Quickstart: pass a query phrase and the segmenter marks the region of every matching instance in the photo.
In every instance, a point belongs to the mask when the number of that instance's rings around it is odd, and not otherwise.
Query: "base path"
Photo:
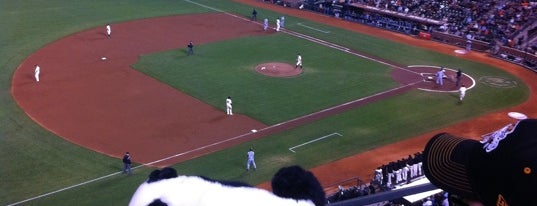
[[[472,52],[462,55],[455,52],[461,48],[427,40],[418,39],[411,36],[384,30],[338,19],[310,11],[288,8],[260,1],[248,0],[234,0],[234,1],[253,6],[271,10],[290,16],[307,19],[325,24],[390,40],[435,51],[449,55],[457,56],[460,58],[491,65],[502,69],[518,77],[529,87],[530,93],[529,99],[522,104],[485,115],[465,122],[454,124],[449,127],[440,129],[412,138],[368,151],[354,156],[349,157],[315,168],[310,169],[319,179],[324,186],[331,185],[355,177],[360,177],[363,181],[367,181],[371,180],[375,168],[387,163],[404,158],[411,154],[422,151],[427,141],[434,135],[441,132],[449,132],[470,138],[479,139],[480,135],[493,131],[507,124],[511,120],[507,117],[507,113],[511,111],[518,111],[524,113],[531,118],[537,117],[537,95],[534,94],[537,89],[537,75],[533,72],[520,66],[503,61],[489,56],[485,53]],[[263,188],[270,189],[270,183],[265,183],[258,186]]]

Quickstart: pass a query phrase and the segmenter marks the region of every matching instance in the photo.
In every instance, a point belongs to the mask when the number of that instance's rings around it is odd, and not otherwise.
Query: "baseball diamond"
[[[104,158],[111,157],[97,173],[81,172],[77,177],[49,188],[41,185],[37,190],[14,197],[1,197],[1,204],[24,203],[49,204],[85,198],[71,190],[72,185],[91,189],[92,201],[105,201],[114,204],[124,204],[124,198],[92,196],[118,190],[91,184],[96,181],[121,187],[119,196],[127,196],[136,188],[129,188],[145,177],[147,172],[154,167],[177,166],[179,172],[208,175],[245,181],[270,190],[268,178],[279,165],[303,164],[313,172],[325,187],[358,176],[365,181],[371,180],[375,167],[422,150],[428,139],[438,132],[447,132],[477,138],[505,123],[505,114],[510,111],[520,111],[531,117],[537,115],[534,73],[515,65],[475,52],[456,54],[456,47],[419,39],[313,13],[250,0],[233,0],[228,3],[241,9],[235,10],[218,4],[184,1],[179,3],[201,8],[204,13],[171,15],[118,22],[113,22],[114,36],[108,39],[101,25],[66,36],[37,49],[14,69],[9,90],[16,104],[33,121],[50,133],[69,142],[65,152],[72,150],[70,144],[92,150],[90,155],[85,152],[65,155],[73,158],[103,154]],[[332,26],[329,35],[337,35],[338,29],[369,35],[448,56],[467,62],[477,62],[487,68],[491,65],[502,70],[489,73],[466,67],[461,82],[470,87],[463,105],[457,104],[457,88],[450,78],[458,68],[452,60],[426,62],[428,66],[410,66],[418,63],[409,60],[403,61],[366,53],[357,45],[346,46],[343,41],[303,26],[316,23]],[[245,56],[257,52],[229,50],[227,42],[241,48],[240,42],[263,42],[270,38],[302,44],[307,48],[299,53],[306,60],[303,68],[294,66],[297,51],[261,58],[254,55],[244,64],[220,66],[218,50]],[[520,89],[517,105],[503,105],[492,112],[479,110],[479,101],[471,96],[492,94],[475,94],[473,90],[493,93],[494,89]],[[400,117],[406,124],[389,121],[400,111],[424,105],[423,110],[431,111],[430,102],[452,109],[439,114],[456,114],[434,124],[433,116],[415,121],[431,125],[413,125],[411,117]],[[280,113],[290,113],[291,119],[259,118],[259,113],[275,113],[267,100],[252,103],[266,94],[253,94],[255,90],[265,91],[263,85],[279,92],[268,98],[280,100],[279,105],[291,105],[295,100],[302,111],[293,113],[280,106]],[[308,143],[307,137],[325,138],[327,134],[338,137],[307,146],[313,151],[318,144],[339,145],[343,153],[331,156],[334,151],[319,151],[306,159],[303,152],[298,155],[288,149]],[[286,28],[279,31],[263,31],[262,25],[247,18],[252,7],[258,8],[258,18],[286,15]],[[127,150],[132,156],[133,174],[131,179],[120,179],[113,162],[124,155]],[[257,170],[254,174],[244,172],[244,150],[255,143]],[[430,77],[438,67],[447,67],[447,78],[441,88]],[[384,136],[398,136],[396,132],[378,135],[375,125],[387,124],[386,130],[392,130],[400,124],[403,136],[389,139]],[[222,101],[227,96],[233,96],[233,115],[226,116]],[[330,68],[323,68],[323,58],[340,59],[344,57],[351,63],[332,63]],[[184,44],[191,41],[196,42],[196,54],[187,57]],[[330,77],[329,83],[340,91],[322,91],[324,79],[319,77]],[[456,110],[465,106],[471,111],[478,110],[473,116],[458,115]],[[42,69],[39,84],[35,84],[33,69],[37,63]],[[369,68],[357,66],[355,70],[345,65],[360,61]],[[171,83],[169,79],[188,82],[193,88]],[[334,52],[319,54],[313,52],[320,47]],[[377,108],[383,107],[392,114],[379,114]],[[360,94],[345,91],[369,88]],[[386,81],[378,84],[364,81],[368,79]],[[276,149],[271,141],[287,146]],[[207,78],[198,75],[223,72]],[[395,103],[401,99],[412,99],[407,103]],[[243,79],[225,79],[238,75]],[[291,24],[300,17],[301,24]],[[232,158],[239,151],[237,163]],[[70,175],[76,169],[66,168]],[[297,92],[290,88],[304,88]],[[55,150],[63,146],[49,146]],[[326,96],[313,96],[319,92]],[[297,87],[304,83],[309,87]],[[425,64],[422,58],[418,64]]]

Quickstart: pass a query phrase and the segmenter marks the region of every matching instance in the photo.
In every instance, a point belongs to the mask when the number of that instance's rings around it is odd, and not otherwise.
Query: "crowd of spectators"
[[[449,206],[448,194],[445,192],[441,192],[426,198],[418,202],[414,203],[414,205],[419,206]],[[455,205],[457,204],[452,204]]]
[[[377,193],[377,189],[374,185],[373,187],[374,184],[366,184],[362,185],[358,185],[345,188],[343,186],[339,186],[339,190],[335,193],[330,195],[326,198],[329,203],[339,202],[340,201],[351,199],[368,195]]]
[[[489,52],[494,56],[526,67],[537,71],[537,1],[519,0],[483,0],[479,1],[473,0],[263,0],[263,1],[288,7],[310,10],[346,20],[420,37],[423,33],[428,38],[445,43],[463,47],[467,50],[474,50],[484,52]],[[504,47],[509,49],[499,49]]]
[[[531,47],[537,44],[535,38],[525,37],[515,37],[521,29],[525,29],[535,21],[537,21],[537,2],[529,2],[525,0],[498,1],[492,0],[483,0],[479,1],[471,0],[358,0],[304,0],[307,9],[338,17],[363,21],[376,21],[378,18],[385,22],[387,18],[400,24],[412,25],[413,29],[425,30],[430,32],[434,30],[444,32],[464,38],[483,41],[493,44],[499,44],[508,46],[519,49],[529,49],[537,51],[537,49]],[[396,16],[384,15],[382,13],[374,13],[369,11],[357,10],[355,6],[361,7],[360,5],[376,8],[381,10],[394,12],[401,15]],[[411,17],[416,17],[433,20],[442,24],[433,25],[422,24],[418,22],[413,22]],[[401,18],[401,16],[405,16],[410,18]]]

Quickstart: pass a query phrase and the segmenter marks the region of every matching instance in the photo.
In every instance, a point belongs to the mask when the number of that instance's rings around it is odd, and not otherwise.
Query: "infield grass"
[[[456,95],[413,91],[305,125],[300,127],[173,166],[182,174],[205,175],[213,178],[244,181],[253,184],[269,180],[276,170],[284,165],[299,164],[307,168],[325,163],[470,118],[523,102],[529,95],[527,87],[515,77],[493,67],[403,45],[291,17],[286,17],[286,28],[406,65],[425,64],[458,68],[476,78],[487,76],[501,77],[519,83],[517,88],[496,88],[480,83],[467,94],[464,104],[456,105]],[[247,114],[268,124],[273,124],[354,99],[370,95],[397,86],[387,76],[388,68],[373,62],[365,61],[346,54],[282,34],[263,37],[255,37],[197,46],[196,55],[186,61],[177,61],[167,52],[144,56],[136,67],[152,76],[223,110],[222,95],[233,95],[237,105],[237,112]],[[0,105],[0,204],[5,205],[111,174],[121,169],[120,160],[93,152],[67,142],[37,125],[16,105],[10,94],[11,75],[20,63],[30,54],[50,42],[78,31],[120,21],[176,14],[214,12],[210,9],[187,1],[157,0],[73,1],[61,0],[41,1],[37,0],[17,1],[0,0]],[[153,168],[140,167],[131,178],[118,175],[28,202],[27,205],[125,205],[136,188]],[[302,76],[283,79],[265,77],[252,72],[252,65],[267,61],[287,61],[293,64],[297,51],[303,54],[306,71]],[[194,2],[245,16],[250,14],[252,8],[227,1],[201,0]],[[255,174],[244,172],[244,154],[251,145],[256,147],[258,170]],[[300,149],[294,154],[288,148],[334,132],[341,133],[343,137],[332,137]],[[292,22],[301,22],[332,32],[325,35]],[[260,9],[258,19],[266,16],[272,18],[282,15]],[[213,72],[221,69],[230,73]]]

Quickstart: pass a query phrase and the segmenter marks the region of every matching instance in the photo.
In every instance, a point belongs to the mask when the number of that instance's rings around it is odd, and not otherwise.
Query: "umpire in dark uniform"
[[[126,174],[130,175],[132,174],[131,165],[131,159],[129,151],[128,153],[127,151],[123,157],[122,162],[123,160],[123,170],[122,174]]]
[[[257,21],[257,12],[255,8],[254,8],[252,12],[252,21]]]
[[[187,44],[188,50],[187,55],[193,55],[194,54],[193,47],[194,47],[192,41],[190,41],[188,45]]]

